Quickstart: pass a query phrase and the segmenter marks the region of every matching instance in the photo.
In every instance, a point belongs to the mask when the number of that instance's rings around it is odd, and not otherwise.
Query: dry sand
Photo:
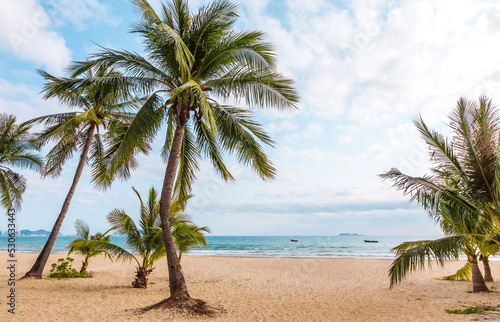
[[[206,300],[210,305],[223,307],[226,312],[214,318],[194,318],[159,310],[140,314],[136,310],[160,301],[168,296],[168,286],[166,260],[158,261],[150,279],[149,289],[133,289],[130,285],[134,277],[134,265],[130,263],[113,263],[100,257],[92,260],[89,267],[95,277],[88,279],[61,279],[21,280],[16,283],[17,314],[14,318],[8,314],[5,301],[8,289],[7,253],[0,253],[1,312],[0,321],[162,321],[204,320],[215,321],[462,321],[490,319],[500,317],[493,312],[488,315],[449,315],[444,309],[464,308],[461,306],[500,305],[500,282],[489,283],[493,292],[482,294],[467,293],[471,290],[471,282],[451,282],[433,279],[455,272],[464,262],[449,263],[444,269],[436,268],[414,274],[403,284],[390,290],[387,275],[391,260],[354,259],[259,258],[183,256],[183,267],[191,297]],[[37,254],[17,254],[18,278],[33,264]],[[492,262],[493,275],[500,279],[500,262]],[[51,264],[65,254],[51,254],[46,271],[47,275]],[[79,268],[81,258],[75,254],[74,268]]]

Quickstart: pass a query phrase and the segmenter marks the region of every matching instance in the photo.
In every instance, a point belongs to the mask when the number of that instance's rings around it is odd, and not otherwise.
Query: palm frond
[[[134,169],[137,165],[135,158],[137,152],[148,154],[150,146],[156,132],[160,127],[164,111],[161,107],[162,102],[160,97],[153,93],[129,123],[118,126],[114,129],[114,134],[109,143],[105,159],[109,160],[108,170],[109,182],[103,181],[97,182],[105,186],[109,186],[111,180],[117,176],[125,179],[130,176],[130,169]]]
[[[9,165],[21,169],[28,169],[33,170],[40,173],[43,168],[43,160],[38,154],[27,152],[23,152],[23,154],[13,154],[9,155],[3,163],[5,165]]]
[[[248,106],[262,108],[292,109],[296,108],[299,101],[299,96],[293,85],[293,81],[284,77],[279,73],[267,69],[259,70],[249,70],[243,67],[232,69],[225,74],[215,79],[210,80],[204,83],[202,87],[210,87],[215,94],[225,99],[232,97],[237,101],[243,98]]]
[[[83,220],[77,219],[75,222],[75,229],[77,233],[78,234],[76,235],[85,240],[89,239],[90,233],[90,229],[87,223],[86,224]]]
[[[149,45],[149,50],[156,50],[152,47],[160,46],[169,48],[174,55],[177,65],[177,69],[183,81],[188,81],[189,79],[190,71],[194,61],[192,54],[177,31],[168,24],[162,22],[152,25],[148,21],[134,25],[133,32],[140,33],[150,41],[145,43]]]
[[[198,160],[200,152],[196,144],[196,140],[189,127],[186,127],[184,133],[184,137],[181,149],[178,174],[174,187],[174,195],[184,208],[187,201],[191,193],[191,188],[193,183],[196,178],[196,173],[199,169],[197,158]]]
[[[418,270],[424,269],[426,263],[431,266],[432,261],[436,261],[439,265],[443,266],[446,261],[457,260],[460,253],[459,249],[464,245],[464,236],[450,236],[434,240],[426,240],[409,242],[405,242],[393,248],[396,253],[397,258],[393,262],[389,270],[390,284],[391,287],[401,282],[408,274]]]
[[[264,130],[261,125],[253,120],[249,111],[228,106],[223,106],[215,105],[214,110],[218,132],[218,139],[222,147],[231,153],[234,152],[240,163],[251,166],[262,179],[271,179],[275,177],[276,170],[264,152],[263,149],[256,139],[272,147],[273,141]]]
[[[147,0],[132,0],[133,4],[135,5],[137,10],[142,14],[142,18],[145,20],[150,21],[153,23],[158,23],[162,22],[158,15],[153,8],[149,3]]]
[[[471,279],[472,273],[471,266],[469,262],[465,262],[467,263],[455,273],[451,275],[445,276],[442,278],[443,280],[462,281],[470,281]]]
[[[125,236],[127,245],[136,251],[140,253],[144,253],[144,246],[141,240],[141,233],[130,216],[127,215],[123,209],[114,209],[108,214],[106,218],[113,228],[117,233]]]
[[[457,103],[457,107],[450,116],[451,121],[450,126],[458,135],[455,136],[455,149],[461,153],[466,164],[466,170],[478,193],[486,194],[490,197],[494,197],[491,187],[492,178],[489,178],[484,162],[485,160],[481,153],[481,144],[475,134],[478,124],[478,115],[477,110],[479,109],[476,103],[460,97]]]
[[[452,143],[448,142],[443,135],[435,131],[430,130],[426,124],[420,116],[419,118],[414,120],[415,125],[421,134],[422,137],[431,150],[431,160],[435,161],[440,167],[444,167],[448,170],[452,170],[462,178],[460,179],[467,179],[467,175],[463,169],[458,158],[455,154]]]
[[[40,151],[40,145],[34,136],[30,134],[31,124],[24,123],[17,125],[15,116],[3,113],[0,113],[0,204],[7,209],[13,208],[20,209],[22,201],[22,195],[26,189],[26,179],[21,175],[13,171],[10,167],[16,167],[22,169],[30,169],[41,173],[43,166],[43,162],[41,157],[34,152]]]
[[[471,212],[476,212],[477,208],[472,204],[470,200],[462,196],[456,191],[440,184],[434,181],[432,177],[428,176],[418,177],[414,177],[401,173],[398,169],[394,168],[387,172],[379,175],[382,179],[387,180],[389,179],[393,181],[393,186],[402,191],[406,195],[410,195],[410,202],[416,201],[424,207],[424,209],[431,211],[440,205],[441,198],[444,197],[450,202],[454,202]]]
[[[131,261],[135,261],[139,266],[140,264],[132,253],[121,247],[110,242],[102,240],[81,240],[79,241],[75,241],[72,246],[76,249],[82,249],[86,248],[91,249],[100,249],[113,256],[115,260]]]
[[[201,63],[200,70],[195,76],[206,80],[215,78],[218,72],[221,70],[244,66],[249,69],[266,70],[264,69],[274,70],[276,67],[276,58],[273,52],[272,45],[263,41],[264,33],[259,31],[241,32],[232,31],[222,35],[218,41],[205,55]]]
[[[0,202],[2,206],[6,209],[12,209],[10,208],[20,209],[22,201],[22,195],[26,189],[26,179],[22,176],[16,173],[9,169],[0,168]]]
[[[226,181],[233,181],[234,178],[225,165],[223,159],[221,148],[216,136],[214,135],[214,131],[211,130],[210,125],[205,122],[206,121],[202,119],[197,122],[194,122],[194,129],[196,133],[196,139],[197,145],[200,149],[200,151],[204,156],[209,158],[212,163],[212,165],[218,174]]]

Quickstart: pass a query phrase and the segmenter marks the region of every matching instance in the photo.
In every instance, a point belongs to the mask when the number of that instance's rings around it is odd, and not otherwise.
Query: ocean
[[[395,257],[391,249],[403,242],[425,239],[434,239],[440,237],[418,236],[206,236],[208,247],[199,247],[193,250],[188,254],[200,256],[240,256],[263,257],[301,257],[324,258],[368,258],[391,259]],[[40,252],[48,237],[16,237],[16,252]],[[52,252],[67,252],[67,247],[76,236],[59,236],[56,241]],[[111,241],[126,249],[125,238],[121,236],[112,236]],[[7,251],[7,237],[2,236],[0,239],[2,247],[1,251]],[[363,240],[377,240],[379,243],[367,243]],[[292,239],[298,241],[292,243]]]

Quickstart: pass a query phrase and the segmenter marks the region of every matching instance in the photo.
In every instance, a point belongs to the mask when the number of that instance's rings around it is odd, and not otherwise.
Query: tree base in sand
[[[177,313],[188,315],[203,316],[208,317],[212,317],[227,312],[221,307],[218,308],[210,306],[205,302],[201,300],[188,298],[190,299],[167,298],[167,299],[153,305],[141,309],[141,313],[145,313],[151,310],[156,310],[160,309],[165,310],[171,310]]]
[[[25,274],[21,279],[32,279],[30,278],[38,279],[42,279],[42,275],[41,275],[37,273],[31,272],[29,272]]]

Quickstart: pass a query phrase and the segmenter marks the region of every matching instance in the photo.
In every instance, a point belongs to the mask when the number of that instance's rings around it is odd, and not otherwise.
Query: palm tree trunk
[[[179,263],[169,222],[170,211],[173,188],[176,177],[180,154],[184,136],[185,126],[178,123],[175,132],[165,174],[161,195],[160,208],[160,214],[163,237],[166,249],[169,274],[170,298],[176,300],[189,300],[190,298],[185,280]]]
[[[83,262],[82,260],[82,266],[80,272],[81,273],[86,272],[88,266],[89,258],[87,255],[84,260]]]
[[[493,278],[492,276],[488,257],[483,257],[483,260],[482,258],[485,273],[484,276],[484,280],[487,282],[493,282]]]
[[[132,284],[133,288],[147,288],[148,280],[148,275],[151,273],[152,269],[148,269],[147,267],[138,267],[137,270],[136,274],[136,278]]]
[[[91,144],[95,128],[95,124],[91,124],[88,136],[77,167],[72,184],[64,202],[60,213],[55,223],[47,241],[32,268],[26,274],[23,278],[31,277],[42,278],[43,271],[56,239],[68,210],[77,185],[82,174],[83,170]]]
[[[480,292],[488,292],[489,290],[486,285],[478,265],[477,261],[470,261],[472,272],[473,293]]]

